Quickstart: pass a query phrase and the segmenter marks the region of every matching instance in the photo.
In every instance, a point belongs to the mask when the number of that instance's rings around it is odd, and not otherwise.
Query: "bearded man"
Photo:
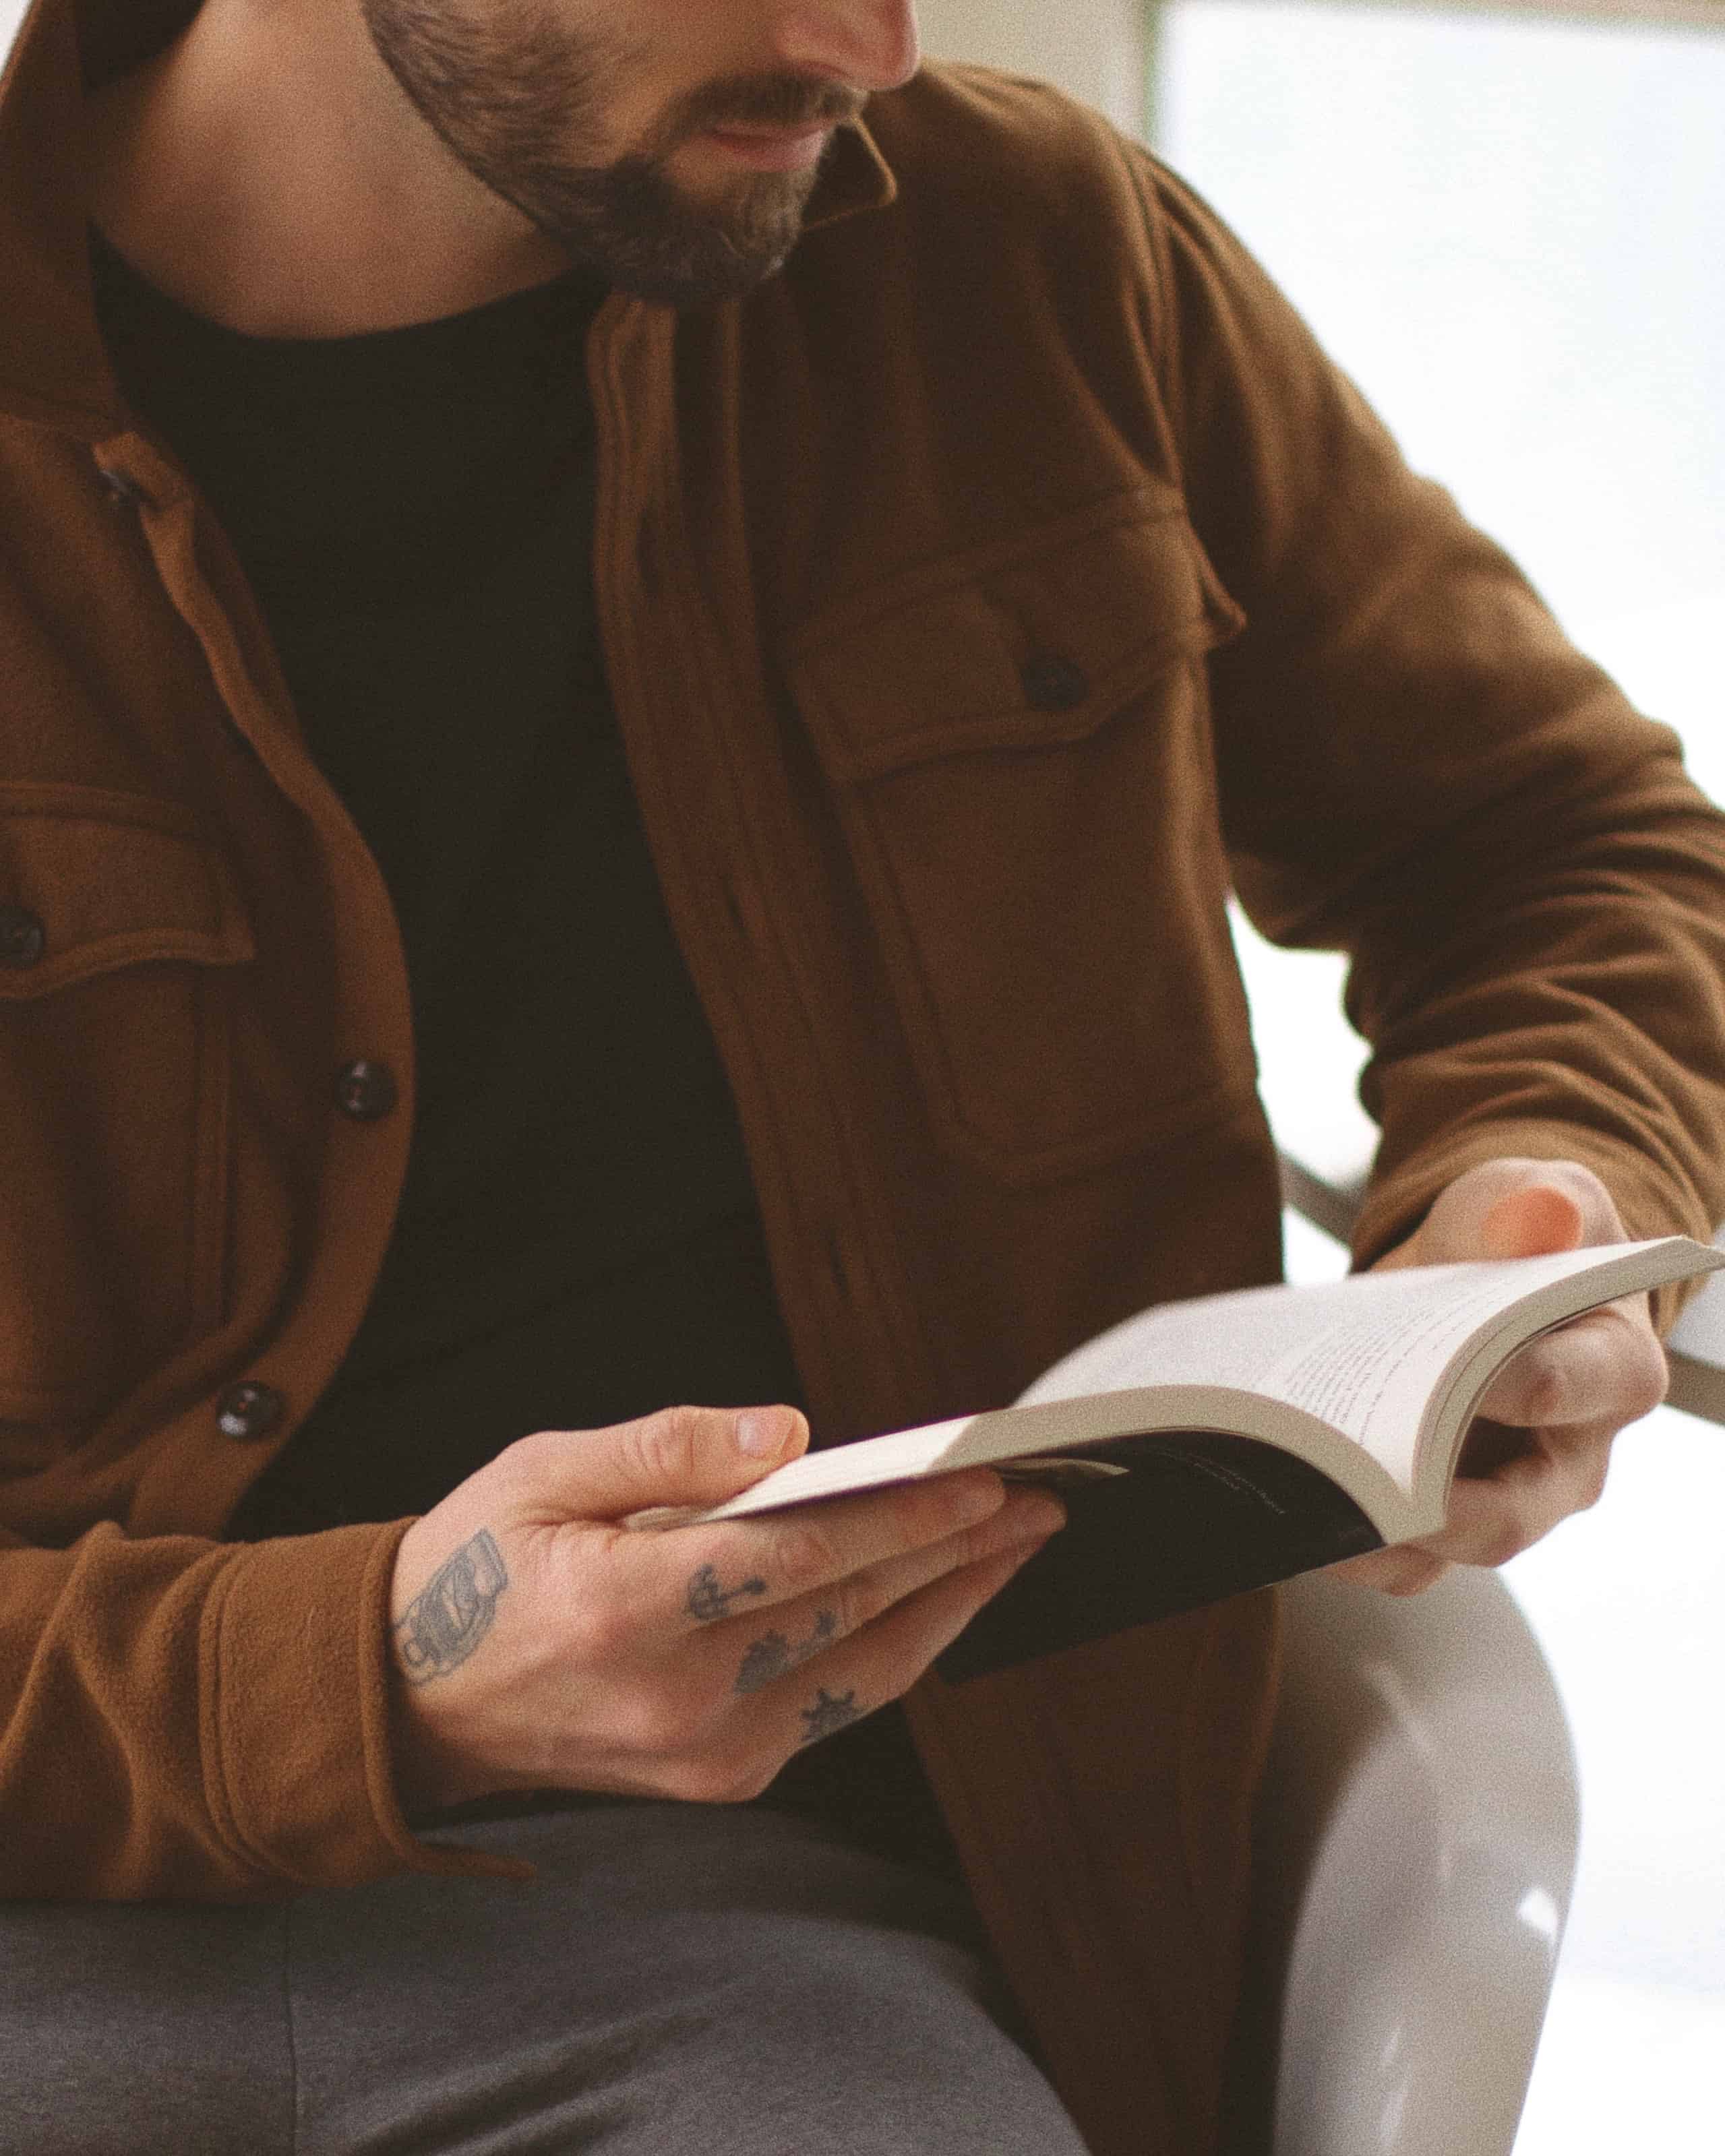
[[[738,1491],[818,1434],[827,1443],[1002,1402],[1078,1340],[1148,1302],[1276,1276],[1280,1203],[1224,908],[1231,888],[1272,936],[1348,948],[1384,1141],[1356,1257],[1400,1264],[1709,1226],[1724,1206],[1722,829],[1676,753],[1568,644],[1514,569],[1396,450],[1235,240],[1153,159],[1054,93],[972,69],[922,70],[907,0],[37,0],[0,91],[0,1070],[9,1138],[0,1192],[0,2082],[36,2151],[299,2150],[1194,2156],[1214,2146],[1247,1883],[1247,1820],[1273,1695],[1274,1606],[1254,1595],[948,1686],[929,1664],[1021,1564],[1084,1565],[1054,1500],[977,1472],[784,1518],[629,1535],[629,1512]],[[1453,1562],[1497,1563],[1599,1493],[1612,1434],[1659,1396],[1658,1312],[1619,1307],[1569,1327],[1512,1367],[1442,1535],[1356,1562],[1362,1586],[1413,1592]]]

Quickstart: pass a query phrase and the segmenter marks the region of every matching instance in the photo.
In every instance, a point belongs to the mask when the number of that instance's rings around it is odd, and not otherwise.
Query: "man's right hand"
[[[408,1810],[448,1804],[515,1788],[558,1788],[708,1802],[742,1801],[761,1793],[794,1751],[901,1695],[1065,1518],[1057,1500],[978,1470],[708,1526],[634,1532],[619,1524],[628,1514],[660,1504],[717,1504],[806,1449],[807,1424],[791,1408],[677,1409],[601,1430],[537,1433],[511,1445],[412,1526],[398,1548],[392,1592],[394,1743],[398,1791]]]

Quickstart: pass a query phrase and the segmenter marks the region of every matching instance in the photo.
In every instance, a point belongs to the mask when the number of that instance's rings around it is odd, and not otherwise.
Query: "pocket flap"
[[[198,834],[190,813],[148,798],[84,787],[22,784],[0,788],[0,1000],[33,998],[124,966],[157,960],[226,966],[250,960],[255,952],[243,903],[222,854]]]
[[[1080,739],[1096,729],[1137,690],[1182,654],[1209,649],[1238,632],[1245,619],[1216,578],[1173,490],[1143,488],[1090,507],[1009,542],[907,572],[822,613],[787,641],[786,671],[829,776],[853,783],[949,753],[1055,746]]]

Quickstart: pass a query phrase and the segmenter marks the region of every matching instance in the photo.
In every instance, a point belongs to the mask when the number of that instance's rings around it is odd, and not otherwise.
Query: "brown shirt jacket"
[[[681,316],[614,297],[588,350],[600,466],[594,568],[609,678],[668,905],[737,1095],[785,1312],[819,1427],[849,1435],[1001,1402],[1078,1339],[1148,1301],[1273,1278],[1279,1265],[1277,1183],[1223,906],[1232,886],[1272,937],[1346,947],[1384,1143],[1359,1247],[1386,1249],[1461,1168],[1502,1152],[1579,1158],[1604,1177],[1634,1231],[1708,1230],[1725,1204],[1725,832],[1657,730],[1568,645],[1511,563],[1420,480],[1234,239],[1154,162],[1050,92],[970,70],[929,70],[842,141],[789,269],[747,300]],[[302,743],[254,599],[186,475],[123,409],[91,316],[77,121],[81,92],[164,42],[187,7],[43,0],[16,48],[0,101],[0,1896],[234,1900],[490,1863],[416,1841],[393,1795],[384,1645],[396,1522],[242,1548],[219,1540],[232,1507],[330,1379],[359,1320],[388,1236],[409,1133],[413,1050],[398,939],[379,873]],[[1269,1603],[1252,1598],[952,1691],[925,1681],[912,1719],[985,1914],[1059,2084],[1098,2151],[1206,2147],[1235,1978],[1250,1799],[1272,1685]],[[392,1066],[401,1105],[379,1121],[342,1112],[336,1074],[360,1056]]]

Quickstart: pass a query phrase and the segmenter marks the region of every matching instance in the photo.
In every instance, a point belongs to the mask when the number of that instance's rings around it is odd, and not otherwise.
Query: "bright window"
[[[1606,665],[1645,709],[1680,727],[1701,783],[1725,796],[1725,35],[1712,28],[1255,0],[1175,0],[1158,11],[1153,131],[1157,146],[1240,230],[1397,433],[1414,464],[1448,484],[1471,517],[1510,547],[1579,644]]]
[[[1702,785],[1725,798],[1725,32],[1296,0],[1175,0],[1158,12],[1152,139],[1251,244],[1425,470],[1519,558],[1577,641],[1607,665],[1643,707],[1678,726]],[[1630,2145],[1686,2153],[1717,2145],[1718,2061],[1725,2054],[1725,1893],[1719,1864],[1725,1751],[1717,1722],[1690,1712],[1719,1664],[1724,1576],[1711,1525],[1676,1550],[1686,1520],[1725,1497],[1719,1430],[1666,1409],[1620,1440],[1607,1503],[1516,1560],[1508,1574],[1559,1676],[1581,1760],[1584,1825],[1579,1887],[1517,2156],[1602,2156]],[[1357,1164],[1370,1134],[1348,1091],[1361,1051],[1334,1009],[1339,960],[1271,952],[1241,934],[1271,1116],[1286,1140],[1321,1169]],[[1341,1262],[1307,1230],[1290,1235],[1290,1270],[1315,1278]]]

